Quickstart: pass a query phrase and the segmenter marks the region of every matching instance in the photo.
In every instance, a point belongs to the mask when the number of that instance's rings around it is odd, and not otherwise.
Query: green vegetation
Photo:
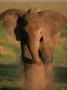
[[[18,87],[18,80],[17,67],[16,65],[2,65],[1,63],[0,68],[0,88],[5,88],[3,87],[12,88]]]
[[[57,89],[55,90],[67,90],[67,68],[61,67],[57,68],[54,68],[55,72],[55,86]]]
[[[61,34],[61,38],[57,46],[56,47],[54,54],[54,63],[57,64],[67,64],[67,27],[65,27]]]
[[[11,34],[8,34],[1,26],[0,29],[0,89],[3,88],[8,88],[6,89],[11,88],[18,88],[18,66],[19,60],[17,58],[20,50],[19,45],[20,44],[9,35]]]
[[[55,50],[54,57],[54,63],[57,64],[67,64],[67,43],[66,45],[60,44],[59,43]],[[62,40],[64,40],[63,38]]]
[[[13,39],[11,35],[10,37],[10,33],[9,35],[1,26],[0,29],[0,88],[7,88],[11,89],[9,88],[14,88],[14,89],[15,90],[15,88],[20,88],[19,87],[18,82],[19,82],[18,73],[18,68],[19,60],[16,59],[18,58],[20,51],[20,47],[18,42],[15,42],[17,41]],[[59,64],[57,65],[62,64],[67,64],[67,28],[65,28],[61,35],[61,40],[60,40],[58,45],[57,46],[55,50],[54,57],[54,64]],[[63,68],[55,68],[55,74],[56,84],[55,84],[57,88],[57,90],[67,90],[67,69]]]
[[[17,41],[13,39],[10,35],[11,34],[8,34],[1,26],[0,28],[0,63],[6,64],[10,64],[14,63],[12,64],[16,63],[15,64],[19,61],[16,60],[18,54],[20,50],[18,42],[15,42]]]
[[[61,35],[61,37],[67,37],[67,27],[65,27],[62,32]]]

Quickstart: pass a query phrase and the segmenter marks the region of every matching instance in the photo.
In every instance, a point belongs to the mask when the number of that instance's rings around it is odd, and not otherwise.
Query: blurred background
[[[0,90],[4,89],[8,90],[13,89],[11,90],[16,90],[20,88],[18,84],[19,80],[18,75],[18,69],[20,57],[21,50],[20,47],[20,43],[16,41],[12,35],[9,34],[11,33],[6,32],[2,26],[0,24]],[[53,63],[54,65],[54,69],[56,84],[55,82],[56,90],[67,90],[67,27],[65,27],[61,34],[61,38],[57,46],[56,47],[54,54],[54,59]],[[32,7],[33,8],[39,8],[43,10],[49,10],[47,9],[59,11],[60,12],[66,16],[67,18],[67,2],[63,1],[64,0],[60,1],[55,1],[57,0],[53,1],[8,1],[2,0],[4,1],[0,1],[0,13],[1,13],[6,10],[9,9],[19,9],[23,11],[25,10],[25,11]]]

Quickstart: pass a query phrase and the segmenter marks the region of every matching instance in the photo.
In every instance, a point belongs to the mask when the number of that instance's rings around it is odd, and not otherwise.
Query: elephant
[[[6,11],[1,14],[0,15],[1,17],[4,13],[4,15],[2,18],[2,26],[3,24],[4,19],[7,15],[7,17],[10,17],[5,20],[5,23],[9,23],[11,26],[9,28],[7,24],[7,28],[9,29],[9,32],[13,32],[16,37],[16,40],[19,41],[20,41],[21,51],[22,51],[21,56],[22,61],[23,63],[24,69],[28,68],[27,69],[27,71],[25,70],[26,82],[25,83],[25,89],[23,90],[54,90],[51,86],[52,72],[52,68],[53,54],[54,50],[59,38],[60,38],[60,34],[64,27],[67,26],[67,18],[63,15],[57,11],[49,10],[41,11],[43,10],[35,9],[30,9],[24,12],[23,13],[20,9],[19,11],[14,9],[10,9]],[[28,53],[29,53],[32,59],[27,58],[26,60],[25,56],[25,52],[27,52],[25,49],[25,47],[27,47]],[[9,18],[10,22],[9,22],[8,21]],[[5,12],[6,12],[8,13],[5,14]],[[39,80],[36,79],[38,78]],[[20,12],[22,13],[19,13]],[[11,24],[12,22],[12,25]]]
[[[29,50],[30,54],[31,54],[33,62],[32,60],[32,62],[40,64],[45,62],[48,63],[52,62],[53,52],[57,42],[60,36],[60,34],[63,29],[67,24],[67,20],[63,15],[56,11],[47,10],[43,11],[37,12],[30,10],[30,11],[25,13],[21,18],[20,16],[17,22],[17,26],[14,31],[16,36],[17,40],[21,42],[21,47],[23,52],[23,45],[26,45]],[[45,55],[43,62],[42,59],[42,54],[41,56],[42,52],[41,52],[42,50],[41,49],[45,50],[44,51],[44,57]]]
[[[9,9],[0,14],[0,17],[2,17],[2,26],[6,28],[6,30],[10,32],[11,33],[13,33],[16,37],[17,41],[20,41],[21,42],[21,46],[22,52],[22,54],[24,50],[23,49],[25,45],[26,45],[29,50],[29,52],[30,52],[32,59],[33,57],[32,62],[39,63],[40,65],[40,63],[52,61],[53,53],[55,46],[60,36],[60,33],[67,24],[67,18],[63,15],[57,11],[48,10],[42,11],[41,10],[36,8],[32,9],[31,8],[25,12],[20,11],[22,10],[16,9]],[[42,55],[41,49],[45,50],[44,51],[44,55]],[[41,60],[42,56],[44,56],[44,60],[43,61]],[[22,55],[23,57],[23,54]]]

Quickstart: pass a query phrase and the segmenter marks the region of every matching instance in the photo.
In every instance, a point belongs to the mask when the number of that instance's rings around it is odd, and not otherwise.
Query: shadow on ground
[[[55,77],[55,81],[58,82],[66,82],[67,84],[67,67],[63,66],[64,67],[58,66],[56,67],[55,65],[54,69],[55,73],[54,75]]]
[[[0,88],[0,90],[20,90],[20,88]]]

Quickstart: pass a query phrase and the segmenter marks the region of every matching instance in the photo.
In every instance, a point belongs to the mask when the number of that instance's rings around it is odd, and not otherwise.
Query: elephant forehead
[[[35,31],[35,30],[39,30],[44,24],[44,21],[42,17],[37,15],[34,15],[27,17],[26,21],[27,19],[27,26],[26,24],[27,29],[31,29]]]

